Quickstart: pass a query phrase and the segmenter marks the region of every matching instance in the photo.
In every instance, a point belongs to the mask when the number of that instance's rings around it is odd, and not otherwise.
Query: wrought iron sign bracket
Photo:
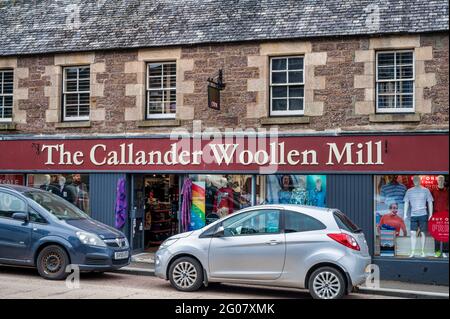
[[[219,68],[218,75],[208,78],[208,80],[207,80],[210,86],[212,86],[218,89],[218,90],[222,90],[225,89],[226,85],[223,80],[223,70]]]

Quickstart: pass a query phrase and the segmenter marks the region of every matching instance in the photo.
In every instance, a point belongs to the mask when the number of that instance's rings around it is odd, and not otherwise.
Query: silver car
[[[311,296],[320,299],[338,299],[366,280],[366,269],[371,260],[363,232],[338,210],[296,205],[262,205],[245,209],[217,221],[201,229],[172,236],[162,244],[155,257],[155,272],[158,277],[170,281],[173,287],[181,291],[194,291],[211,283],[233,283],[309,289]]]

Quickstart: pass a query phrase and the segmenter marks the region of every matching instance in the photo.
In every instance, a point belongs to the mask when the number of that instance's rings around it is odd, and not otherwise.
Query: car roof
[[[326,208],[322,207],[305,205],[289,204],[260,204],[262,205],[257,205],[246,208],[245,210],[266,209],[282,209],[308,213],[314,213],[318,212],[322,213],[327,212],[332,212],[336,210],[337,209],[330,208]]]
[[[15,191],[20,193],[24,193],[28,191],[34,190],[40,190],[38,189],[29,187],[18,185],[5,184],[1,184],[0,187],[0,189],[3,188]]]

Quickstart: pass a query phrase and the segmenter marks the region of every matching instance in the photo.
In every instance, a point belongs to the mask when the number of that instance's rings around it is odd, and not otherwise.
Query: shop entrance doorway
[[[135,253],[140,252],[155,252],[164,240],[178,232],[179,193],[180,177],[174,174],[141,174],[133,176],[133,207],[132,222],[133,250]]]

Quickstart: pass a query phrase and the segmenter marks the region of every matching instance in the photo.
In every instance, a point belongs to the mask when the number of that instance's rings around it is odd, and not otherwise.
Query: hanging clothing
[[[222,217],[223,217],[234,212],[234,202],[233,198],[234,194],[233,189],[229,187],[223,187],[218,190],[215,197],[213,211],[217,213]]]
[[[124,226],[126,222],[127,218],[127,200],[125,184],[125,179],[120,177],[117,183],[116,195],[115,214],[115,225],[116,229],[122,229]]]
[[[300,188],[295,188],[292,193],[290,201],[290,204],[305,205],[307,204],[308,195],[306,189]]]
[[[192,203],[192,180],[188,177],[184,182],[182,189],[182,195],[181,220],[181,226],[183,231],[187,231],[189,230],[191,209]]]
[[[433,210],[435,212],[440,212],[449,211],[449,193],[448,188],[445,187],[441,189],[437,188],[432,191],[432,195],[434,199]]]

